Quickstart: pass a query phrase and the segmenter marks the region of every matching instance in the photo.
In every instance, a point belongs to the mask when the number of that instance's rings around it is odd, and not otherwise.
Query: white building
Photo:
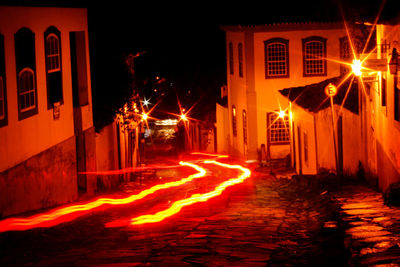
[[[96,169],[96,153],[95,132],[93,126],[88,37],[87,9],[70,8],[7,7],[0,7],[0,217],[31,210],[47,207],[77,199],[79,192],[91,194],[94,190],[96,181],[79,172],[92,171]]]

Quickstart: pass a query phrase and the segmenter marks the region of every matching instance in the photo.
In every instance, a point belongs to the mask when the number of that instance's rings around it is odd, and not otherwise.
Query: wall
[[[229,153],[229,134],[230,136],[229,127],[229,116],[228,112],[229,112],[228,108],[226,108],[218,104],[216,104],[216,114],[217,144],[217,152],[220,153],[225,153],[225,154]]]
[[[266,113],[286,109],[289,104],[288,100],[281,95],[278,90],[285,88],[301,86],[318,82],[326,79],[330,77],[339,76],[340,72],[339,64],[327,60],[327,76],[303,77],[303,65],[302,38],[313,36],[318,36],[327,38],[327,58],[339,59],[339,38],[346,35],[343,29],[303,30],[300,24],[298,30],[267,32],[258,32],[254,34],[254,52],[256,91],[257,95],[258,119],[259,130],[258,131],[258,140],[259,144],[266,143],[267,137]],[[289,78],[269,79],[265,79],[265,62],[264,41],[275,37],[289,39]],[[276,149],[276,157],[284,156],[289,153],[289,146],[283,146]]]
[[[6,216],[31,210],[51,207],[63,203],[72,201],[77,198],[77,179],[76,166],[75,143],[75,138],[72,137],[64,141],[5,171],[0,174],[0,218]]]
[[[5,37],[6,71],[6,81],[8,108],[8,125],[0,128],[0,146],[2,150],[0,154],[0,171],[3,171],[47,149],[68,139],[74,135],[72,104],[72,94],[69,35],[69,31],[87,31],[86,9],[38,8],[8,7],[0,7],[0,31]],[[20,121],[18,119],[17,88],[14,43],[14,35],[21,27],[27,27],[35,33],[36,71],[38,106],[38,114]],[[47,96],[44,53],[44,33],[49,26],[56,26],[61,32],[62,68],[63,96],[64,103],[60,108],[60,120],[53,120],[53,109],[47,110]],[[93,126],[91,111],[91,90],[89,81],[89,105],[84,108],[83,129],[86,130]],[[88,74],[90,65],[87,57]]]

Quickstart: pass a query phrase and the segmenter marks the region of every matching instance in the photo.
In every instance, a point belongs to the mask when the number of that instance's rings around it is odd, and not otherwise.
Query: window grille
[[[288,65],[289,61],[288,50],[288,40],[282,39],[272,39],[265,42],[265,54],[266,74],[266,78],[270,78],[289,77],[289,70]]]
[[[19,94],[20,106],[20,112],[24,112],[35,108],[36,107],[35,90],[36,92],[35,85],[34,74],[33,70],[32,70],[28,68],[24,68],[20,73],[18,78],[19,80],[18,84],[19,86],[19,91],[18,89]]]
[[[284,118],[279,117],[275,112],[268,114],[268,120],[269,138],[270,144],[285,144],[289,143],[289,121],[288,116],[284,116]]]
[[[243,77],[243,47],[242,43],[239,43],[238,48],[238,56],[239,72],[239,76],[242,77]]]
[[[303,46],[304,72],[304,76],[326,75],[326,40],[322,38],[318,37],[312,37],[310,38],[303,39]]]
[[[49,34],[46,39],[46,50],[47,68],[47,72],[49,73],[57,71],[60,71],[60,44],[58,36],[54,34]]]
[[[345,62],[350,63],[352,57],[351,56],[351,50],[349,42],[347,38],[348,37],[344,37],[340,38],[340,57],[341,61]],[[340,63],[340,74],[343,75],[344,75],[350,71],[350,67],[347,65],[342,63],[341,65]]]
[[[247,144],[247,115],[246,110],[243,110],[243,140],[244,144]]]
[[[230,74],[234,74],[234,70],[233,57],[233,45],[230,41],[229,46],[229,64]]]
[[[233,136],[237,136],[237,126],[236,111],[236,107],[234,106],[232,106],[232,126]]]

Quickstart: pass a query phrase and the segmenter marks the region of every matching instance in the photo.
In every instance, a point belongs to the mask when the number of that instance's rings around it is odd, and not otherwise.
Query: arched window
[[[237,120],[236,116],[237,116],[236,112],[236,108],[233,104],[232,109],[232,130],[233,136],[237,136]]]
[[[36,82],[36,76],[35,69],[36,71],[35,52],[35,36],[33,32],[26,28],[21,28],[15,35],[15,49],[17,77],[18,97],[18,113],[19,121],[38,113]]]
[[[46,37],[46,59],[47,73],[50,73],[55,72],[60,70],[60,46],[59,37],[52,33]]]
[[[228,47],[229,59],[229,68],[230,74],[234,74],[234,70],[233,55],[233,46],[232,42],[230,42]]]
[[[243,45],[244,44],[240,43],[238,45],[238,59],[239,75],[241,77],[243,77]]]
[[[19,73],[18,78],[18,89],[20,108],[20,112],[25,112],[34,109],[36,106],[36,90],[35,86],[34,73],[32,69],[28,68],[25,68]]]
[[[326,39],[321,37],[317,37],[313,36],[314,37],[309,37],[302,40],[303,42],[303,76],[323,76],[327,74],[326,57]]]
[[[46,73],[48,109],[53,108],[54,103],[59,102],[63,104],[62,76],[61,45],[61,38],[60,31],[56,27],[52,26],[46,30],[45,34],[44,32],[45,41]]]
[[[289,41],[285,39],[281,38],[273,38],[264,42],[265,58],[265,78],[285,78],[289,77],[289,58],[288,45]]]

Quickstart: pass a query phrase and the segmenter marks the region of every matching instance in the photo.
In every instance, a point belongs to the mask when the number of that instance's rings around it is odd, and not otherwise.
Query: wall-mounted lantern
[[[399,61],[398,54],[396,48],[393,48],[392,55],[391,59],[389,63],[389,68],[390,72],[392,75],[396,75],[398,70],[398,65]]]

